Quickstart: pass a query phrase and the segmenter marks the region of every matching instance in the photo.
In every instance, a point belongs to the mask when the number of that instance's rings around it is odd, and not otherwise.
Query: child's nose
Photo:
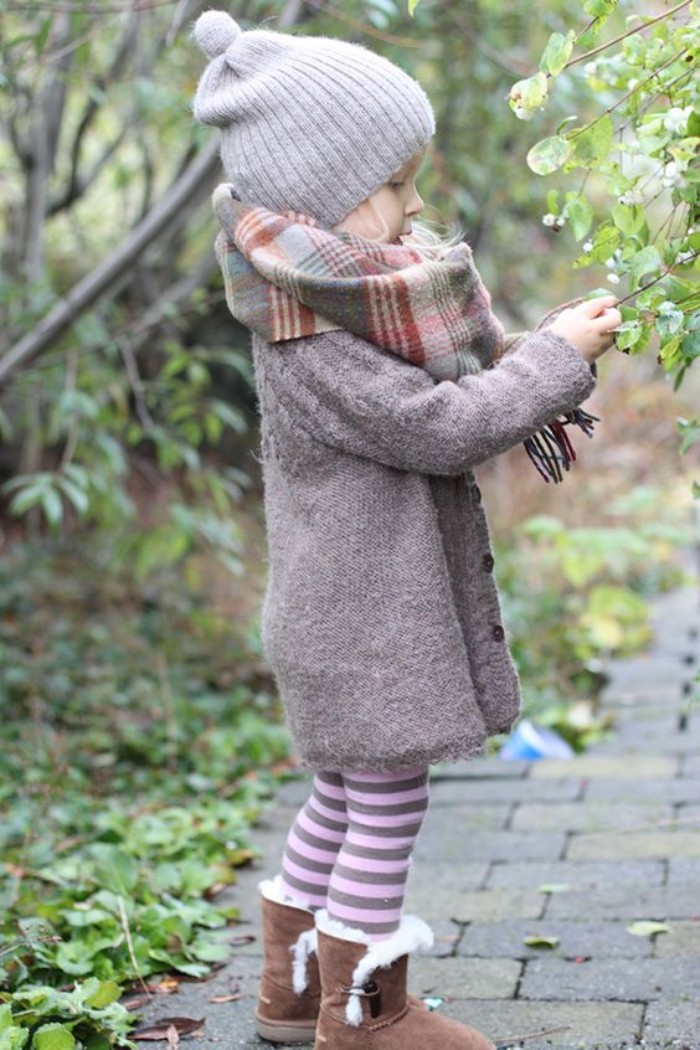
[[[406,207],[405,214],[408,216],[416,215],[424,208],[424,201],[416,191],[414,191]]]

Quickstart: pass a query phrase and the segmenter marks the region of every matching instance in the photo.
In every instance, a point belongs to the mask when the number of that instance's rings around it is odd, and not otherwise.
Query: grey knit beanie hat
[[[264,30],[243,31],[225,11],[205,11],[194,25],[194,37],[210,61],[200,80],[193,105],[196,120],[222,128],[221,153],[224,170],[242,200],[280,212],[290,210],[309,214],[329,227],[340,221],[428,142],[434,131],[434,116],[429,100],[419,84],[394,64],[358,45],[332,39],[290,35]]]

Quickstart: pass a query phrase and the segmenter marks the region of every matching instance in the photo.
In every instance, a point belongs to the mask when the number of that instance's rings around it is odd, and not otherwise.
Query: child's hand
[[[590,364],[609,349],[614,340],[614,329],[620,325],[622,320],[620,312],[614,307],[617,301],[614,296],[606,296],[585,301],[576,306],[563,310],[551,325],[549,330],[561,336],[578,349],[584,359]]]

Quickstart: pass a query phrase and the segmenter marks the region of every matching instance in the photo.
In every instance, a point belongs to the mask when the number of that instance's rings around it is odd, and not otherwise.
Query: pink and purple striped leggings
[[[330,917],[379,939],[390,936],[399,926],[411,854],[428,805],[428,769],[423,766],[390,774],[320,772],[315,775],[310,798],[298,815],[288,837],[282,865],[282,882],[285,893],[315,908],[327,907]]]

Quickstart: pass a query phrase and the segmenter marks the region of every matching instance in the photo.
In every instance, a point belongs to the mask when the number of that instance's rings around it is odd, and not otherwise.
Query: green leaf
[[[560,883],[541,884],[538,891],[544,894],[552,894],[569,892],[571,888],[570,884]]]
[[[582,240],[586,235],[590,229],[594,215],[593,209],[589,202],[583,197],[577,194],[568,199],[564,207],[563,214],[570,223],[574,237],[578,240]]]
[[[615,333],[615,345],[619,351],[630,352],[640,341],[644,334],[644,325],[639,321],[625,322],[619,326]]]
[[[113,981],[102,981],[95,992],[85,999],[86,1005],[96,1009],[102,1009],[118,999],[121,993],[121,989],[117,983]]]
[[[685,316],[681,308],[671,301],[665,301],[658,307],[656,325],[660,335],[665,336],[671,336],[680,333],[683,329],[685,320]]]
[[[645,214],[643,208],[636,205],[627,205],[618,203],[613,206],[611,214],[614,223],[617,228],[627,235],[632,235],[638,232],[644,224],[645,220]]]
[[[572,164],[590,169],[598,166],[608,156],[614,137],[614,126],[611,117],[607,114],[582,129],[573,129],[567,137],[573,145]]]
[[[584,12],[594,18],[606,17],[613,13],[617,6],[618,0],[586,0],[583,6]]]
[[[123,897],[129,897],[138,880],[138,870],[134,859],[116,846],[111,844],[103,843],[95,843],[90,848],[90,854],[95,860],[95,874],[101,886]]]
[[[13,515],[20,516],[25,513],[34,506],[38,505],[42,501],[44,493],[46,489],[43,483],[38,482],[29,485],[14,496],[10,504],[10,510]]]
[[[59,493],[53,488],[48,488],[44,490],[41,501],[41,505],[49,525],[56,527],[61,522],[63,515],[63,505]]]
[[[414,14],[420,1],[421,0],[408,0],[408,11],[410,16],[413,17]]]
[[[71,480],[65,477],[58,478],[58,484],[61,490],[67,497],[72,504],[78,515],[82,517],[89,510],[89,498],[85,490],[77,485]]]
[[[525,946],[536,948],[549,949],[553,949],[559,946],[560,942],[559,938],[555,936],[533,935],[522,939]]]
[[[34,1050],[75,1050],[76,1040],[72,1033],[65,1025],[58,1023],[49,1023],[41,1027],[34,1033],[33,1042]]]
[[[593,245],[590,254],[594,261],[604,263],[612,257],[622,240],[621,232],[611,223],[605,222],[600,225],[593,238]]]
[[[565,67],[571,55],[576,35],[575,30],[570,30],[566,35],[556,32],[551,34],[540,62],[540,69],[554,76],[558,75]]]
[[[544,139],[537,143],[527,154],[527,163],[532,171],[540,175],[547,175],[552,173],[562,166],[568,158],[571,148],[570,144],[563,136],[556,135]]]
[[[652,937],[661,933],[667,933],[671,932],[671,928],[666,924],[659,922],[647,920],[639,920],[626,927],[627,932],[635,936],[646,937]]]
[[[540,71],[536,74],[520,81],[513,85],[509,94],[509,103],[514,112],[522,119],[530,119],[535,110],[543,105],[547,98],[548,92],[548,82],[546,74]]]
[[[639,287],[642,282],[642,278],[649,274],[658,272],[661,267],[661,259],[657,248],[653,245],[647,245],[633,256],[630,267],[629,273],[630,285],[633,291]]]

